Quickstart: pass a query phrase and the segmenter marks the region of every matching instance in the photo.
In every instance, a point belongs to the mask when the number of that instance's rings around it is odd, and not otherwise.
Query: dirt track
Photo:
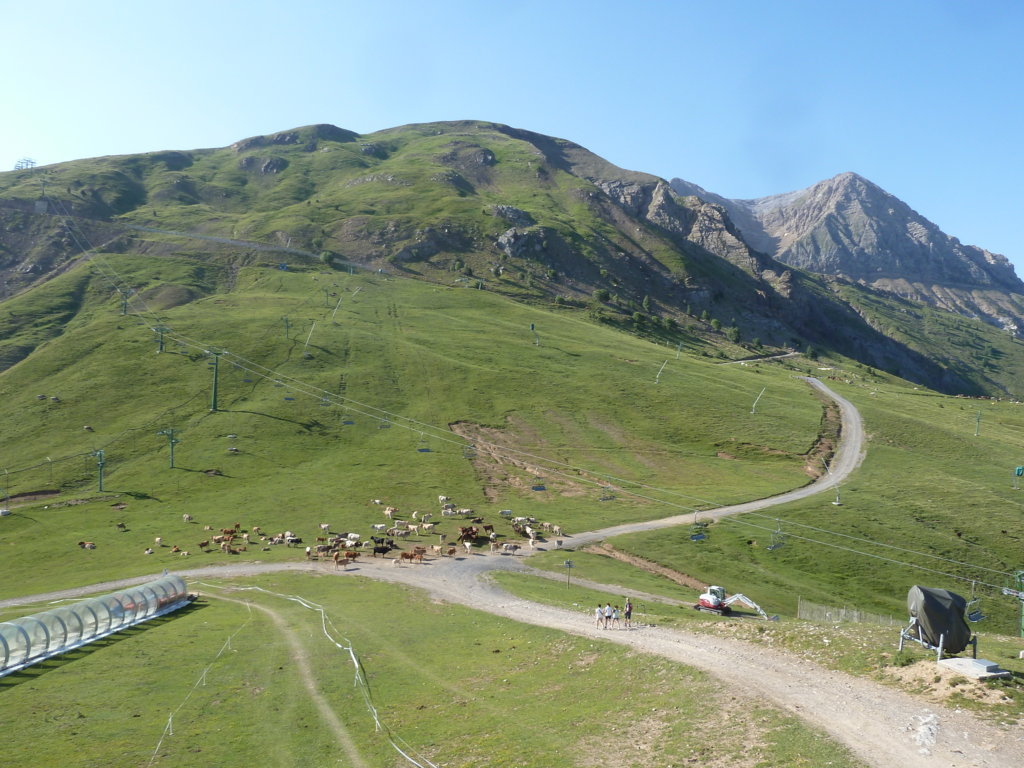
[[[495,586],[486,574],[497,569],[532,571],[521,556],[474,554],[459,558],[437,559],[421,566],[393,567],[389,561],[364,561],[338,576],[357,575],[417,586],[438,599],[461,604],[511,619],[629,646],[698,668],[722,680],[737,695],[769,701],[795,714],[847,746],[868,765],[883,768],[962,768],[969,766],[992,768],[1019,768],[1024,765],[1024,733],[983,723],[966,713],[928,704],[872,681],[831,671],[775,649],[729,639],[655,627],[608,631],[595,628],[588,613],[576,613],[516,598]],[[703,513],[709,519],[763,508],[822,492],[829,492],[856,468],[863,456],[863,429],[856,408],[816,380],[809,382],[837,401],[842,413],[842,441],[833,461],[832,474],[810,485],[782,495]],[[301,562],[282,564],[240,564],[177,572],[186,578],[226,578],[283,570],[335,572],[333,566]],[[691,514],[573,535],[573,548],[623,533],[691,523]],[[111,590],[154,578],[150,576],[53,594],[0,602],[0,606]]]

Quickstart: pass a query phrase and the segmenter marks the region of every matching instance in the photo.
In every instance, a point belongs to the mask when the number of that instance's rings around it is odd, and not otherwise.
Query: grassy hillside
[[[815,349],[849,357],[943,391],[957,393],[1016,392],[1016,373],[1024,364],[1024,351],[980,324],[835,281],[825,281],[785,267],[752,251],[734,235],[721,211],[694,198],[674,196],[657,177],[618,168],[570,142],[487,122],[461,121],[404,126],[364,136],[323,124],[242,140],[229,147],[88,159],[41,169],[0,174],[0,270],[6,294],[47,280],[90,249],[203,261],[230,281],[233,269],[271,261],[320,259],[335,265],[355,264],[434,282],[475,284],[520,300],[584,312],[593,319],[647,338],[668,340],[699,339],[726,355],[755,353],[761,345]],[[25,357],[42,337],[38,330],[0,348],[0,368]]]
[[[508,507],[577,530],[660,514],[650,503],[613,490],[652,485],[676,494],[674,503],[688,506],[710,497],[732,502],[781,491],[808,482],[804,467],[817,438],[822,410],[809,388],[789,373],[728,365],[645,342],[567,314],[541,311],[489,292],[372,275],[246,267],[235,272],[230,289],[157,312],[146,312],[145,296],[157,286],[184,285],[199,296],[223,283],[223,275],[198,263],[106,255],[72,270],[63,279],[84,297],[64,332],[0,375],[6,496],[60,491],[2,521],[5,562],[32,572],[5,593],[84,583],[110,576],[151,572],[155,562],[141,553],[155,536],[193,551],[203,532],[180,521],[184,512],[219,529],[235,522],[313,535],[322,520],[341,530],[367,530],[381,515],[368,500],[379,497],[405,511],[434,511],[440,493],[492,515]],[[112,272],[140,287],[123,316],[121,297],[107,288]],[[55,547],[72,555],[42,572],[28,566]],[[218,351],[217,412],[211,412],[213,373],[211,351]],[[27,311],[28,293],[3,305],[14,316]],[[175,430],[175,469],[169,468],[169,429]],[[103,451],[104,492],[99,491],[98,449]],[[78,540],[96,541],[96,552],[77,550]],[[159,354],[156,327],[168,328]],[[120,520],[129,522],[128,534],[114,530]],[[278,550],[249,557],[288,557]],[[763,388],[756,416],[749,410]]]
[[[870,440],[864,465],[849,482],[838,489],[841,506],[834,505],[835,495],[828,494],[773,509],[764,515],[748,515],[715,524],[707,541],[689,542],[687,529],[616,538],[615,546],[710,583],[724,583],[730,590],[747,594],[773,611],[794,615],[798,597],[826,605],[851,606],[900,618],[905,615],[906,591],[914,584],[947,588],[968,597],[975,592],[988,619],[975,627],[978,632],[1018,633],[1020,601],[1000,594],[1001,587],[1015,587],[1014,573],[1024,569],[1020,546],[1024,516],[1024,499],[1014,487],[1013,471],[1021,462],[1018,438],[1024,415],[1018,402],[951,398],[870,375],[857,366],[816,372],[833,377],[829,384],[855,402],[862,413]],[[768,550],[780,540],[784,547]]]
[[[761,766],[860,766],[845,750],[779,708],[742,703],[704,674],[615,645],[515,623],[456,606],[435,604],[417,592],[368,580],[283,575],[245,582],[266,592],[234,592],[203,585],[204,598],[184,612],[0,681],[6,718],[32,726],[10,730],[5,741],[5,765],[15,767],[72,763],[77,766],[142,765],[208,766],[287,765],[304,762],[373,766],[409,765],[395,749],[438,765],[585,766],[613,758],[619,765],[730,764],[755,759]],[[336,722],[332,729],[310,696],[301,672],[304,665]],[[340,648],[327,638],[320,615],[280,596],[298,594],[325,607],[327,629]],[[718,739],[708,740],[702,728],[711,716],[720,721]],[[358,658],[360,678],[356,678],[352,658]],[[376,729],[371,704],[384,729]]]

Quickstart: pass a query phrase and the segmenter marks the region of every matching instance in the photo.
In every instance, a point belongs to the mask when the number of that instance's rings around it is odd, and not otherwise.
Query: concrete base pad
[[[958,673],[973,679],[987,679],[1011,677],[1013,673],[1002,669],[994,662],[984,659],[956,658],[940,659],[939,664],[952,669]]]

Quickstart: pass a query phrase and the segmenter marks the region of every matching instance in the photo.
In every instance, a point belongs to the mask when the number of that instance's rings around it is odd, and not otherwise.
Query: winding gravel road
[[[871,681],[835,672],[779,650],[725,638],[656,627],[642,627],[627,631],[603,631],[594,627],[589,613],[573,612],[517,598],[497,587],[486,574],[501,569],[553,576],[528,567],[524,557],[480,553],[458,558],[435,559],[421,566],[392,567],[389,561],[363,561],[338,576],[359,575],[419,587],[434,597],[518,621],[628,646],[698,668],[723,681],[735,695],[771,702],[793,713],[845,745],[866,764],[880,768],[1019,768],[1024,765],[1024,733],[979,721],[968,713],[922,702],[906,694]],[[864,431],[857,408],[813,377],[808,382],[839,404],[842,420],[841,441],[828,476],[802,488],[773,497],[700,513],[702,518],[711,519],[758,510],[832,490],[860,465],[864,454]],[[310,571],[335,573],[333,566],[301,562],[278,564],[243,563],[178,571],[186,579],[225,578],[278,571]],[[691,513],[572,535],[573,547],[621,534],[692,523]],[[56,593],[0,601],[0,607],[117,589],[151,579],[153,575]]]

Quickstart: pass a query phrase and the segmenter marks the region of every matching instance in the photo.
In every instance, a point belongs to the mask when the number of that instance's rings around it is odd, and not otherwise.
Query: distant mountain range
[[[749,245],[788,265],[823,275],[842,277],[899,296],[980,319],[1017,334],[1024,326],[1024,285],[1005,256],[964,244],[947,235],[900,200],[855,173],[843,173],[805,189],[752,200],[729,200],[676,177],[670,184],[679,195],[691,195],[723,206]]]
[[[232,269],[283,260],[318,268],[368,268],[428,281],[493,290],[517,301],[544,304],[656,340],[727,358],[754,356],[782,348],[835,355],[950,393],[1017,395],[1024,381],[1024,349],[1017,330],[1024,327],[1024,287],[1005,258],[959,243],[874,184],[848,173],[802,191],[750,201],[727,200],[690,183],[622,169],[569,141],[495,123],[460,121],[410,125],[362,135],[329,125],[314,125],[241,140],[228,147],[95,158],[0,175],[0,370],[30,355],[76,313],[76,298],[67,294],[58,309],[44,299],[47,282],[99,252],[179,260],[215,268],[219,288],[204,280],[175,286],[135,285],[132,290],[158,304],[199,300],[211,290],[230,291]],[[4,315],[7,301],[37,296]]]

